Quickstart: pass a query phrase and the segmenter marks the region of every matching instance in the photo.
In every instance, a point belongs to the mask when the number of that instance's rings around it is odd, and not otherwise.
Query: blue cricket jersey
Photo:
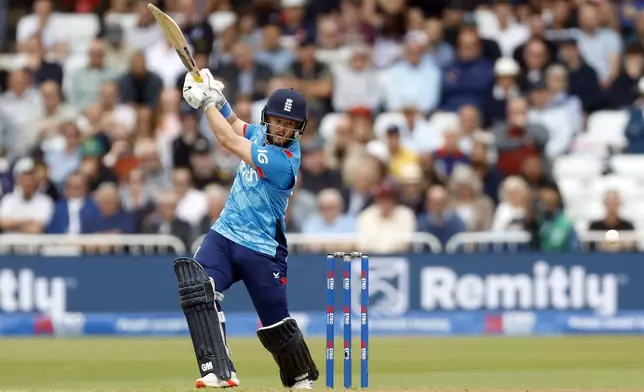
[[[235,243],[264,254],[275,256],[278,246],[277,235],[285,232],[285,216],[289,198],[292,194],[301,159],[300,143],[295,141],[288,149],[265,143],[266,126],[247,124],[244,130],[244,136],[252,142],[251,153],[256,169],[244,162],[240,163],[229,197],[220,216],[211,228]]]

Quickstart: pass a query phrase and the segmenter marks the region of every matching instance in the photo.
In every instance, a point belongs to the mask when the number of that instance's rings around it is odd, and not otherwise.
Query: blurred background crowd
[[[385,253],[408,250],[406,238],[416,232],[431,233],[444,245],[457,233],[525,231],[533,235],[528,248],[544,251],[580,250],[580,233],[591,230],[634,230],[644,217],[644,208],[630,207],[627,215],[619,215],[622,202],[637,203],[642,193],[635,176],[617,172],[619,168],[637,168],[627,156],[644,151],[644,1],[511,0],[167,0],[154,3],[174,17],[184,31],[200,68],[207,67],[226,84],[226,94],[240,119],[257,123],[266,97],[277,88],[295,88],[307,95],[310,119],[302,141],[303,164],[288,212],[287,231],[317,235],[356,235],[361,250]],[[239,160],[218,145],[201,114],[182,102],[180,91],[186,71],[147,8],[148,0],[41,0],[16,2],[0,0],[0,163],[0,229],[5,233],[159,233],[176,235],[188,246],[208,229],[223,208]],[[610,165],[613,159],[626,158],[628,165]],[[637,244],[626,241],[621,249],[632,249]]]

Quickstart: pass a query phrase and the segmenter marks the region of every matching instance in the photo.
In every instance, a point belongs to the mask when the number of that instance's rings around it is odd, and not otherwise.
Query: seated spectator
[[[120,24],[116,23],[112,24],[106,23],[103,34],[105,53],[105,64],[119,74],[123,74],[127,72],[132,56],[139,50],[127,42],[126,37],[126,30]]]
[[[460,138],[461,136],[459,131],[455,129],[449,128],[443,132],[443,137],[444,141],[442,147],[437,150],[433,153],[435,166],[439,176],[450,177],[454,169],[459,165],[470,165],[470,158],[459,149]]]
[[[495,0],[492,9],[498,23],[498,28],[490,34],[485,37],[493,39],[498,43],[502,56],[508,57],[513,55],[515,49],[527,41],[530,36],[530,31],[527,26],[516,22],[514,18],[514,14],[513,3],[508,0]]]
[[[203,141],[209,145],[211,145],[207,138],[200,133],[199,128],[199,122],[198,111],[191,108],[183,108],[180,112],[181,128],[181,132],[178,137],[172,141],[172,167],[177,168],[181,167],[186,168],[190,168],[190,153],[197,143]]]
[[[465,105],[458,109],[460,132],[459,149],[465,154],[469,156],[472,152],[475,144],[480,142],[488,145],[489,146],[494,146],[494,135],[482,128],[482,118],[481,113],[474,105]],[[488,148],[488,162],[492,163],[496,163],[497,155],[495,148]]]
[[[32,158],[22,158],[15,165],[13,169],[13,174],[16,185],[12,193],[5,195],[0,201],[0,229],[5,233],[39,234],[44,232],[53,214],[53,200],[48,196],[38,192],[38,185],[35,173],[35,164]]]
[[[356,219],[343,213],[344,209],[344,204],[341,193],[335,189],[325,189],[318,194],[317,201],[317,213],[304,222],[300,232],[313,236],[318,235],[324,236],[327,235],[343,235],[355,234],[357,229],[356,224]],[[331,240],[320,243],[312,242],[306,246],[307,250],[314,252],[327,251],[331,251],[339,246],[347,246],[347,242],[340,240],[336,242]]]
[[[24,44],[22,52],[28,57],[27,69],[31,72],[34,83],[36,87],[40,86],[44,81],[52,81],[61,86],[63,81],[63,70],[60,64],[46,60],[46,54],[40,36],[34,35],[27,40]]]
[[[159,41],[165,39],[163,31],[155,19],[153,15],[149,10],[145,1],[136,1],[135,7],[136,23],[130,28],[126,30],[125,42],[140,51],[144,50]]]
[[[535,11],[529,17],[529,25],[530,35],[527,40],[536,40],[540,39],[545,45],[548,51],[549,58],[554,59],[557,55],[557,45],[552,41],[546,38],[545,22],[542,13],[538,11]],[[525,68],[524,59],[524,52],[526,45],[525,41],[515,49],[511,57],[516,61],[517,61],[521,68]]]
[[[454,48],[444,40],[443,28],[441,19],[434,17],[429,17],[424,23],[424,31],[427,36],[427,44],[424,50],[423,61],[431,61],[444,73],[454,60],[455,56]]]
[[[350,185],[345,198],[346,213],[353,216],[358,216],[363,210],[371,205],[373,201],[372,192],[375,187],[383,180],[383,174],[380,169],[379,162],[371,156],[364,155],[356,166],[356,170],[354,174],[354,178]]]
[[[29,147],[40,145],[46,150],[49,140],[59,135],[59,128],[63,123],[76,120],[77,112],[72,106],[62,102],[62,93],[60,89],[60,85],[53,81],[45,81],[40,86],[40,90],[42,97],[43,107],[43,111],[42,115],[35,115],[30,118],[29,125],[25,127],[22,133],[22,139],[25,145]]]
[[[90,217],[87,221],[80,223],[84,230],[83,234],[96,234],[100,233],[111,234],[134,234],[136,231],[136,226],[134,218],[122,209],[119,198],[118,187],[113,183],[102,183],[95,192],[95,198],[98,208],[98,212]]]
[[[485,120],[485,124],[489,126],[502,121],[506,121],[506,114],[507,102],[509,98],[520,96],[520,89],[517,80],[520,70],[519,66],[516,61],[510,58],[499,58],[495,63],[494,69],[495,77],[495,83],[491,91],[491,95],[485,102],[482,110]]]
[[[282,0],[280,1],[282,9],[281,19],[282,35],[287,40],[293,42],[298,42],[304,37],[315,37],[315,24],[306,17],[307,13],[307,6],[311,6],[313,4],[307,4],[307,0]]]
[[[118,79],[118,89],[120,93],[120,101],[125,104],[137,106],[142,105],[148,106],[152,108],[156,108],[159,102],[159,98],[164,85],[160,76],[152,72],[147,69],[145,55],[141,52],[137,52],[132,56],[129,71]],[[177,57],[175,52],[174,56]]]
[[[226,97],[231,105],[235,104],[237,97],[242,96],[249,96],[254,100],[259,100],[263,98],[269,81],[273,75],[271,69],[266,65],[259,63],[253,62],[253,54],[250,48],[244,43],[237,41],[232,48],[233,62],[222,64],[212,71],[215,76],[221,79],[226,86]]]
[[[538,191],[542,187],[546,185],[555,183],[555,182],[551,175],[547,171],[547,165],[541,157],[535,156],[531,156],[524,160],[520,169],[520,175],[528,184],[534,192]]]
[[[109,81],[102,84],[99,93],[98,101],[101,106],[103,115],[101,123],[109,129],[124,128],[128,133],[134,130],[136,121],[137,119],[135,110],[130,106],[119,102],[119,87],[117,81]]]
[[[147,216],[154,211],[154,197],[160,190],[153,192],[147,181],[145,174],[141,169],[134,169],[129,172],[126,181],[121,185],[119,194],[122,206],[124,211],[131,215],[134,219],[137,231],[141,228],[141,224]]]
[[[380,74],[373,68],[371,54],[369,48],[364,46],[356,46],[352,51],[348,64],[336,64],[331,68],[333,75],[333,82],[332,105],[335,111],[340,112],[345,112],[357,107],[366,107],[372,112],[377,110],[380,104],[381,96]]]
[[[20,18],[17,25],[16,34],[16,40],[19,47],[23,46],[27,42],[29,38],[35,35],[41,38],[47,53],[56,57],[61,58],[67,53],[68,45],[68,30],[65,25],[65,20],[61,14],[53,11],[53,0],[38,0],[33,2],[33,12]]]
[[[116,79],[118,75],[116,71],[106,66],[104,62],[105,51],[103,42],[100,40],[95,40],[91,45],[88,52],[89,56],[89,61],[88,66],[75,71],[70,75],[67,76],[71,78],[70,87],[70,91],[67,92],[69,101],[78,111],[82,111],[92,102],[97,100],[101,87],[105,82]]]
[[[107,182],[117,183],[117,177],[113,170],[106,166],[103,161],[103,157],[106,153],[104,146],[97,138],[93,137],[84,140],[81,148],[82,158],[80,170],[89,182],[89,188],[90,192],[94,192],[102,183]]]
[[[605,232],[609,230],[616,230],[619,232],[634,232],[635,228],[633,224],[630,220],[623,219],[620,214],[621,204],[621,200],[619,192],[615,190],[609,190],[604,195],[603,204],[604,202],[604,218],[590,222],[588,231]],[[608,246],[604,242],[598,243],[590,243],[590,249],[594,250],[598,249],[630,251],[637,250],[635,241],[627,241],[621,240],[616,244]]]
[[[461,165],[455,168],[449,183],[449,192],[452,197],[448,207],[453,210],[465,225],[468,231],[478,232],[487,231],[491,228],[494,209],[491,199],[482,193],[482,182],[471,167]]]
[[[176,87],[176,76],[182,72],[186,71],[181,58],[177,54],[174,45],[166,39],[161,39],[151,45],[143,51],[146,67],[149,72],[159,76],[162,82],[164,88]]]
[[[499,198],[499,188],[503,178],[503,176],[494,163],[490,163],[489,158],[490,154],[489,151],[490,147],[485,143],[478,140],[474,145],[472,152],[470,155],[471,165],[477,176],[482,182],[483,186],[483,193],[489,197],[493,201],[495,205],[498,204]]]
[[[207,200],[207,213],[204,217],[199,225],[199,235],[207,233],[211,228],[212,225],[216,222],[225,206],[229,194],[228,190],[217,184],[211,184],[204,188],[204,192]]]
[[[569,38],[560,43],[560,51],[559,53],[564,65],[569,69],[569,75],[568,92],[572,95],[579,97],[582,102],[582,105],[585,112],[591,112],[600,109],[604,103],[604,99],[603,92],[600,88],[597,73],[592,67],[588,65],[579,50],[577,42],[575,38]]]
[[[459,233],[467,231],[467,227],[455,211],[449,208],[448,192],[444,185],[435,184],[430,186],[426,192],[425,201],[425,211],[418,217],[417,231],[424,232],[434,235],[444,247],[450,239],[450,238]]]
[[[575,130],[575,126],[580,124],[579,118],[574,124],[570,120],[570,114],[565,105],[558,107],[549,107],[548,105],[552,98],[552,94],[545,82],[539,82],[529,87],[529,96],[530,108],[527,119],[529,123],[541,126],[545,129],[548,135],[548,139],[542,155],[551,161],[567,152],[571,145]]]
[[[307,37],[299,43],[296,53],[297,58],[286,72],[289,78],[289,82],[293,84],[293,88],[301,92],[306,98],[311,110],[323,113],[330,111],[331,98],[333,85],[331,72],[327,66],[315,58],[315,40],[311,37]],[[262,95],[265,89],[261,89]]]
[[[156,206],[153,213],[149,215],[142,221],[141,232],[145,234],[158,234],[171,235],[180,239],[189,251],[194,237],[194,229],[186,222],[176,216],[177,198],[174,193],[166,191],[159,194],[155,195]]]
[[[533,84],[545,83],[545,70],[552,61],[553,60],[549,56],[548,48],[541,39],[531,39],[526,44],[524,52],[524,67],[518,78],[518,82],[521,89],[524,92],[528,91]]]
[[[405,58],[383,73],[383,86],[384,108],[389,111],[398,111],[413,103],[422,114],[427,115],[439,106],[441,94],[441,71],[432,61],[422,61],[423,49],[427,42],[427,37],[423,31],[415,31],[407,34],[405,41]]]
[[[146,139],[140,141],[135,148],[134,151],[135,156],[138,163],[137,168],[141,170],[145,177],[146,185],[150,192],[153,194],[162,189],[167,189],[170,185],[169,173],[162,165],[157,146],[153,139]]]
[[[394,179],[399,180],[401,176],[403,167],[407,165],[417,165],[419,160],[417,154],[403,146],[402,147],[400,131],[397,126],[391,126],[387,131],[387,144],[389,159],[389,172],[393,177]]]
[[[46,195],[54,201],[54,202],[60,199],[60,194],[59,189],[49,178],[49,168],[40,155],[37,153],[33,155],[34,167],[34,175],[36,179],[37,185],[38,193]]]
[[[302,160],[301,171],[304,178],[303,188],[317,195],[321,190],[329,188],[335,188],[337,189],[342,187],[342,179],[339,171],[330,169],[325,166],[324,143],[321,139],[317,138],[302,144]]]
[[[255,60],[264,65],[271,68],[273,74],[280,75],[284,73],[291,65],[294,60],[292,51],[285,48],[280,44],[280,27],[275,24],[269,24],[263,27],[262,42],[262,48],[255,53]]]
[[[415,231],[416,221],[412,210],[398,202],[397,189],[393,183],[385,182],[374,190],[374,204],[362,211],[357,219],[358,249],[377,254],[384,254],[409,251],[412,236]]]
[[[350,120],[347,116],[342,116],[338,121],[331,140],[327,140],[324,147],[325,159],[325,166],[332,170],[336,170],[340,172],[344,181],[345,185],[349,186],[353,176],[351,175],[355,170],[355,166],[359,160],[363,152],[364,148],[356,142],[355,138],[352,132]]]
[[[187,1],[179,1],[177,5],[177,11],[182,13],[184,19],[181,28],[186,38],[195,51],[211,51],[214,44],[215,36],[213,28],[200,8],[201,4],[193,0]]]
[[[317,195],[317,214],[307,220],[302,227],[302,233],[309,234],[344,234],[355,233],[356,229],[356,222],[354,218],[344,214],[344,204],[341,193],[335,189],[324,189]]]
[[[400,200],[402,204],[408,207],[417,215],[421,213],[424,205],[425,191],[426,182],[423,176],[423,171],[419,164],[403,165],[398,181],[400,188]]]
[[[32,146],[26,143],[34,139],[29,137],[22,139],[21,133],[27,130],[31,121],[36,117],[41,116],[43,111],[43,106],[42,97],[39,91],[31,87],[32,83],[30,73],[23,69],[10,72],[8,83],[8,90],[0,95],[0,108],[10,114],[11,120],[16,126],[20,133],[14,136],[12,146],[14,150],[10,153],[21,156],[29,152]]]
[[[501,185],[499,193],[500,203],[496,209],[490,230],[499,232],[508,231],[520,230],[522,226],[517,226],[516,222],[523,220],[526,216],[532,202],[531,190],[529,186],[521,177],[516,176],[512,176],[505,179]]]
[[[182,168],[178,168],[173,171],[172,176],[172,184],[173,188],[177,193],[179,199],[177,205],[177,217],[187,222],[193,227],[197,227],[207,212],[207,200],[204,193],[194,188],[192,175],[188,169]]]
[[[226,179],[220,178],[217,168],[213,162],[213,152],[209,143],[205,140],[199,140],[194,145],[189,157],[191,163],[190,167],[194,180],[195,189],[202,190],[210,184],[215,183],[222,185],[226,184]]]
[[[404,124],[398,124],[403,146],[417,154],[434,151],[435,149],[439,148],[442,142],[442,138],[439,132],[432,128],[422,112],[414,102],[408,102],[401,108],[401,112],[405,120]]]
[[[489,95],[494,83],[493,63],[482,55],[481,41],[476,31],[468,30],[462,30],[459,34],[457,52],[457,56],[454,62],[449,68],[444,77],[442,91],[442,102],[441,106],[445,111],[456,112],[461,105],[470,104],[481,108]]]
[[[338,21],[334,16],[319,18],[316,34],[318,45],[316,52],[316,59],[322,62],[330,68],[336,64],[346,63],[349,62],[353,51],[351,47],[345,44],[343,31],[342,31]]]
[[[66,177],[64,192],[64,199],[56,202],[54,206],[53,216],[47,227],[47,234],[79,234],[87,232],[85,226],[92,218],[98,214],[98,208],[95,201],[88,195],[87,182],[83,175],[77,171]]]
[[[568,72],[566,68],[559,64],[553,64],[546,69],[546,75],[545,80],[549,95],[549,100],[546,106],[550,109],[557,109],[567,114],[568,119],[565,123],[570,125],[571,133],[576,135],[582,132],[583,110],[582,104],[579,98],[568,93]]]
[[[56,186],[60,187],[65,181],[69,174],[79,169],[81,164],[82,157],[81,140],[82,136],[75,123],[70,121],[61,125],[60,132],[63,139],[60,147],[55,149],[53,148],[47,149],[44,153],[44,159],[49,169],[49,178]]]
[[[597,72],[601,86],[606,89],[618,75],[620,66],[620,59],[623,48],[622,41],[617,33],[611,29],[600,26],[599,12],[596,3],[587,2],[579,5],[579,22],[580,30],[577,37],[580,52],[592,68]]]
[[[644,114],[642,110],[644,107],[644,77],[641,77],[638,82],[637,90],[638,92],[638,98],[630,108],[629,111],[629,118],[625,130],[625,136],[627,140],[627,144],[623,152],[629,154],[633,154],[644,153]]]
[[[637,98],[637,84],[639,79],[644,73],[644,45],[637,43],[628,46],[625,53],[623,60],[620,61],[620,73],[612,82],[606,93],[608,102],[611,108],[618,109],[626,108],[633,104]]]
[[[528,117],[528,104],[526,100],[522,98],[512,98],[508,101],[507,114],[507,123],[497,123],[492,129],[494,136],[496,148],[498,151],[498,168],[504,176],[518,174],[520,168],[523,161],[530,156],[541,156],[549,139],[549,134],[547,129],[541,125],[529,122]]]
[[[556,185],[551,184],[543,187],[539,190],[538,205],[539,207],[536,214],[539,227],[539,237],[540,251],[545,252],[570,252],[579,250],[579,240],[572,221],[563,213],[562,206],[561,197]]]

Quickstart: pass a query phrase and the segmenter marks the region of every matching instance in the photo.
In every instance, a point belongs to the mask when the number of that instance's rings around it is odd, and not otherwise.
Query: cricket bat
[[[190,52],[186,41],[181,30],[174,20],[154,5],[149,2],[148,7],[156,20],[161,27],[166,37],[174,47],[179,57],[186,68],[197,82],[202,82],[203,79],[191,53]]]

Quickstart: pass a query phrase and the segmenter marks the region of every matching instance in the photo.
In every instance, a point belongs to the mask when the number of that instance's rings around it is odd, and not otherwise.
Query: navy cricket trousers
[[[289,316],[286,292],[287,273],[286,250],[285,245],[280,247],[275,257],[267,255],[251,250],[232,241],[215,231],[210,229],[194,256],[195,260],[204,267],[207,274],[214,279],[216,290],[222,293],[235,283],[241,280],[245,285],[263,326],[272,325]]]

